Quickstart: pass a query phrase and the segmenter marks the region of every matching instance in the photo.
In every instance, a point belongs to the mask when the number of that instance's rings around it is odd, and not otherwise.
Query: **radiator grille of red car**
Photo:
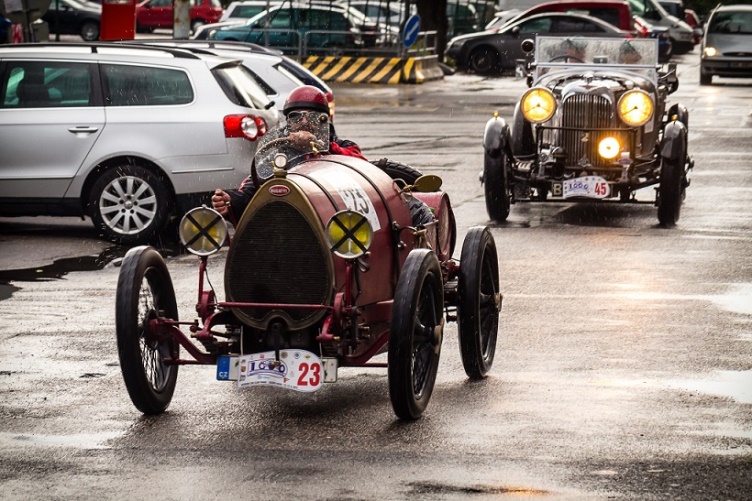
[[[235,236],[227,260],[225,272],[225,284],[228,301],[239,302],[301,304],[326,304],[332,286],[327,269],[325,252],[315,230],[295,206],[285,202],[271,202],[262,207]],[[321,317],[327,311],[289,308],[283,308],[284,315],[291,329],[307,326]],[[240,320],[257,327],[272,310],[260,307],[234,308]]]
[[[616,121],[614,105],[603,96],[578,94],[567,98],[563,101],[561,126],[566,129],[561,131],[561,140],[559,145],[563,147],[567,155],[566,162],[567,166],[581,165],[604,166],[612,164],[613,160],[604,160],[598,153],[598,145],[602,139],[609,136],[616,137],[622,145],[628,145],[631,137],[627,130],[616,130],[614,126]],[[592,130],[594,129],[612,129],[610,130]]]

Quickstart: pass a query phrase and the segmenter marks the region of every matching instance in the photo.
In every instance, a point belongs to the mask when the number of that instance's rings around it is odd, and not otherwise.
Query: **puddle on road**
[[[120,246],[112,246],[97,255],[93,255],[59,259],[49,265],[15,270],[0,270],[0,301],[10,298],[12,294],[20,289],[11,284],[15,282],[30,282],[59,279],[72,272],[93,271],[104,269],[107,265],[123,258],[130,248]],[[175,248],[159,248],[160,253],[166,257],[179,255],[178,247]]]
[[[672,387],[732,398],[740,403],[748,404],[752,403],[752,371],[718,371],[713,374],[713,378],[704,380],[691,380],[675,381],[668,384]]]

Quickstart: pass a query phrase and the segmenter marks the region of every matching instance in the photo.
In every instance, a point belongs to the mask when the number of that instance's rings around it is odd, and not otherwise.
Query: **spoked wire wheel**
[[[401,419],[410,420],[417,419],[424,411],[430,399],[436,379],[443,333],[443,280],[438,260],[432,251],[425,249],[417,249],[410,253],[401,272],[394,301],[388,356],[388,375],[391,401],[396,415]]]
[[[482,379],[490,370],[494,360],[501,306],[501,295],[499,287],[499,273],[497,253],[494,240],[487,227],[474,227],[469,230],[462,247],[458,288],[459,297],[458,324],[461,356],[466,374],[472,379]]]
[[[166,360],[179,358],[179,343],[167,334],[156,332],[150,327],[150,321],[160,316],[178,321],[178,315],[175,296],[168,270],[160,254],[154,248],[143,246],[131,249],[123,260],[118,281],[116,311],[117,342],[121,368],[127,390],[135,406],[144,414],[158,414],[164,411],[170,403],[176,384],[178,365],[167,365]]]

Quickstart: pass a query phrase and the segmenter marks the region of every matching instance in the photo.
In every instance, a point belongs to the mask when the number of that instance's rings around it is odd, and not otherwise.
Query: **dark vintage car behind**
[[[688,111],[682,104],[667,104],[667,97],[678,88],[675,65],[658,66],[658,41],[650,39],[538,37],[535,43],[535,59],[529,79],[530,89],[524,93],[516,107],[511,126],[498,115],[488,121],[484,135],[484,170],[482,176],[485,188],[487,210],[492,219],[503,221],[508,217],[511,203],[548,201],[650,203],[657,205],[659,223],[671,227],[677,222],[693,162],[687,151]],[[636,191],[656,186],[656,195],[648,200],[636,197]]]

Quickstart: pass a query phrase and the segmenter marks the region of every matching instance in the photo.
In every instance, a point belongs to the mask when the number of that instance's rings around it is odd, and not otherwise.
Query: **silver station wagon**
[[[208,199],[214,188],[235,186],[248,175],[259,137],[278,122],[280,114],[240,61],[172,48],[101,43],[57,44],[12,45],[0,48],[0,216],[89,216],[105,238],[126,245],[145,243],[162,234],[170,220]]]

